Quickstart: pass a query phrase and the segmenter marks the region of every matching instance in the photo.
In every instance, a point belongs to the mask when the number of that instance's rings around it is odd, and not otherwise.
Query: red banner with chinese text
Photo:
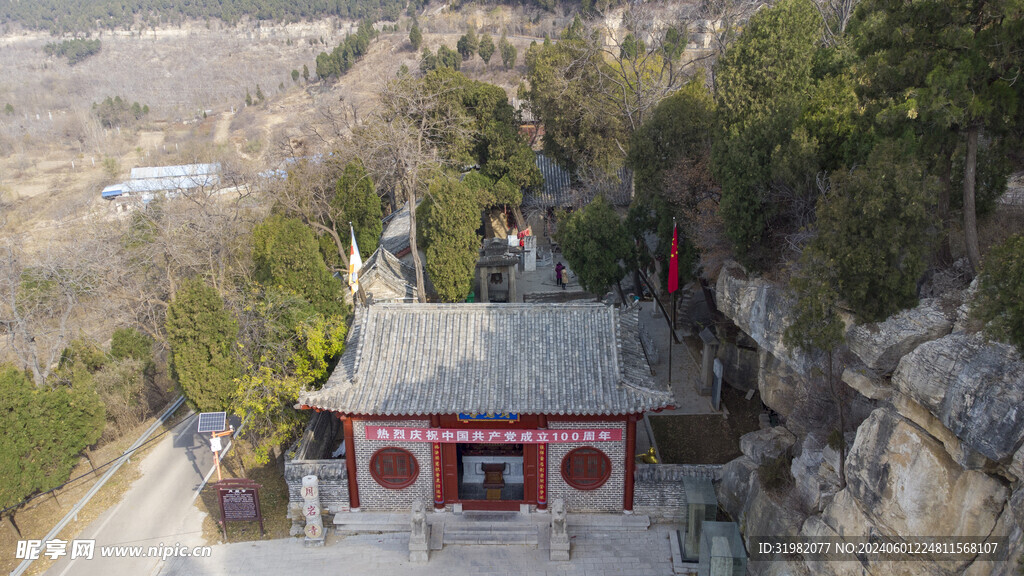
[[[365,435],[367,440],[377,440],[443,443],[503,443],[528,444],[599,442],[616,442],[622,440],[622,429],[546,430],[496,430],[417,428],[377,426],[366,426]]]

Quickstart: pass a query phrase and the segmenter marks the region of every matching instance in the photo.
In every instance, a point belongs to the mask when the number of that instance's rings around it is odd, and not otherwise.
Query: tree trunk
[[[829,349],[828,353],[828,380],[830,389],[836,402],[839,422],[839,446],[840,458],[838,474],[839,474],[840,490],[846,488],[845,461],[846,456],[845,435],[845,420],[843,403],[840,395],[836,388],[833,365],[833,361],[834,351]]]
[[[951,178],[952,164],[952,152],[944,149],[940,153],[940,187],[938,192],[937,207],[941,228],[940,242],[937,253],[938,265],[944,267],[952,264],[952,256],[950,244],[950,203],[952,184]]]
[[[964,234],[967,253],[973,272],[977,273],[980,269],[980,253],[979,249],[975,205],[975,197],[977,150],[980,125],[973,124],[968,128],[963,189]]]
[[[417,232],[416,225],[414,192],[410,186],[406,191],[407,201],[407,208],[410,214],[410,219],[409,238],[410,248],[413,258],[413,263],[416,273],[416,277],[418,296],[419,303],[426,303],[426,297],[423,268],[418,251],[416,236]]]

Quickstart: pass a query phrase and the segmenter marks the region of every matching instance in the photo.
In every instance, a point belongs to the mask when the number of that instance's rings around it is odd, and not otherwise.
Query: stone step
[[[411,530],[411,517],[409,513],[396,512],[392,513],[370,512],[340,512],[335,514],[334,523],[336,533],[383,532],[402,532]]]
[[[610,514],[567,514],[567,531],[585,531],[589,532],[602,531],[647,531],[651,524],[649,516],[637,514],[624,515]]]
[[[537,545],[539,540],[538,535],[538,529],[536,525],[524,526],[508,525],[490,530],[474,530],[463,528],[452,530],[446,524],[442,540],[444,545]]]

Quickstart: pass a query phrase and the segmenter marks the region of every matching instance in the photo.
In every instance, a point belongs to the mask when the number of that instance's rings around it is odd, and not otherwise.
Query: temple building
[[[295,476],[319,470],[326,504],[332,512],[348,510],[408,510],[415,500],[433,504],[436,509],[495,510],[542,510],[559,498],[571,512],[628,512],[633,511],[637,421],[646,413],[675,405],[670,389],[656,385],[639,340],[637,310],[621,310],[598,303],[542,304],[412,304],[378,303],[358,310],[346,348],[334,372],[321,390],[302,392],[298,407],[317,411],[323,446],[339,445],[333,454],[344,458],[344,468],[331,477],[324,465],[309,463],[310,470],[295,470]]]

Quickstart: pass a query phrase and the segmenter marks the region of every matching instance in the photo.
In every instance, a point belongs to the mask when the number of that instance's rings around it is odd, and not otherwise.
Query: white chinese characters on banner
[[[436,429],[378,426],[366,426],[365,430],[366,440],[392,440],[418,442],[457,443],[465,442],[486,443],[541,444],[554,443],[607,442],[617,442],[622,440],[622,429],[545,430],[508,430]]]

